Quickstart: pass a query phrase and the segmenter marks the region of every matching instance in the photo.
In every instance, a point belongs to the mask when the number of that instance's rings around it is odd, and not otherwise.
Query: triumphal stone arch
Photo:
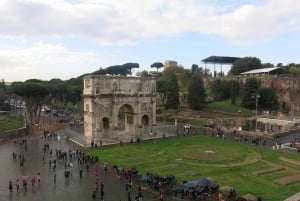
[[[90,75],[84,77],[84,88],[83,92],[84,104],[84,134],[87,143],[92,142],[98,143],[107,140],[123,140],[130,139],[134,140],[139,138],[142,139],[144,135],[148,134],[152,131],[153,127],[156,123],[156,78],[134,77],[103,76],[101,75]]]

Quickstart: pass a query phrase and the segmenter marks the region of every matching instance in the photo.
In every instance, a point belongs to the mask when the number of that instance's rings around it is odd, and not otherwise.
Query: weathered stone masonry
[[[83,92],[84,102],[84,133],[87,143],[92,141],[97,142],[104,139],[114,139],[117,133],[127,137],[135,138],[142,137],[142,135],[151,131],[156,123],[156,82],[155,78],[129,77],[120,77],[91,75],[84,77],[84,88]],[[118,119],[120,108],[124,108],[125,120],[124,124],[125,128],[121,128]]]

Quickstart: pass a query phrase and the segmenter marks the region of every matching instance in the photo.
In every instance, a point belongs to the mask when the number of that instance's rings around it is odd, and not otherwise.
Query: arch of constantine
[[[84,135],[87,143],[94,142],[101,142],[105,140],[133,139],[142,138],[144,134],[148,134],[152,131],[153,127],[156,123],[156,78],[134,77],[103,76],[101,75],[90,75],[84,77],[84,88],[83,92],[84,104]]]

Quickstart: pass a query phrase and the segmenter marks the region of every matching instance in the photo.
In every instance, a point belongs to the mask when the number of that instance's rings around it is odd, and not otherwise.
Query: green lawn
[[[253,116],[253,112],[242,107],[241,104],[242,102],[241,97],[238,97],[236,101],[236,104],[234,105],[231,104],[229,99],[227,100],[221,101],[217,101],[210,103],[206,105],[204,110],[214,112],[222,112],[240,116],[244,116],[246,117]]]
[[[174,174],[178,182],[185,180],[193,181],[203,177],[209,177],[221,186],[226,185],[234,187],[239,195],[250,193],[262,197],[264,201],[283,200],[288,197],[299,191],[300,187],[300,182],[292,184],[286,186],[277,184],[272,181],[275,179],[296,174],[295,171],[300,171],[300,166],[287,164],[293,170],[283,170],[254,177],[252,173],[259,170],[272,168],[272,164],[285,164],[279,158],[279,156],[295,160],[299,160],[297,155],[291,155],[245,144],[213,138],[208,136],[198,135],[195,136],[161,140],[154,142],[145,142],[141,144],[131,144],[96,150],[87,150],[87,154],[98,155],[101,162],[107,162],[110,166],[117,165],[124,168],[130,168],[134,167],[138,169],[140,173],[145,174],[148,172],[154,172],[161,176],[165,176],[168,174]]]
[[[21,116],[5,115],[1,115],[0,118],[0,132],[11,130],[22,127],[24,127],[24,118]]]

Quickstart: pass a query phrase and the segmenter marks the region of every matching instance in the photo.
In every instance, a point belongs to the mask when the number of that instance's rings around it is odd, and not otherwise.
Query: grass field
[[[230,99],[222,101],[217,101],[210,103],[206,105],[204,110],[206,111],[215,112],[222,112],[240,116],[247,117],[253,116],[253,112],[242,107],[242,102],[241,97],[237,97],[236,104],[237,105],[233,105],[230,103]]]
[[[87,150],[87,154],[98,155],[101,162],[107,162],[110,166],[117,165],[124,168],[137,168],[142,175],[148,172],[154,172],[161,176],[165,176],[169,174],[175,174],[177,182],[188,181],[195,181],[202,177],[208,177],[221,186],[228,185],[234,187],[237,191],[238,195],[243,195],[249,193],[262,197],[264,201],[278,201],[283,200],[299,191],[300,187],[300,182],[286,185],[279,184],[273,181],[279,178],[300,174],[300,165],[292,164],[286,161],[280,160],[280,158],[284,158],[297,161],[300,156],[275,151],[259,147],[252,145],[218,139],[209,136],[197,135],[196,136],[184,137],[173,139],[162,139],[157,141],[147,142],[140,144],[131,144],[96,150]],[[283,167],[283,169],[254,176],[254,172],[273,168],[278,166]]]
[[[24,117],[20,116],[6,115],[1,115],[0,118],[0,132],[5,131],[11,130],[19,128],[24,127]]]

